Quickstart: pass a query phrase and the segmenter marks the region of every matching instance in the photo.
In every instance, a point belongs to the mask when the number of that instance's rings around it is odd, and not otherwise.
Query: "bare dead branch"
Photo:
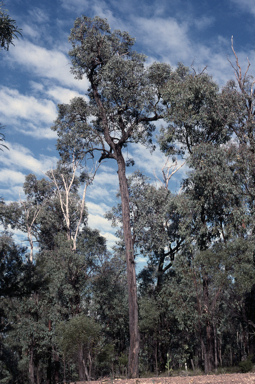
[[[163,175],[163,181],[157,177],[155,170],[154,169],[153,173],[155,177],[165,188],[166,189],[168,189],[168,185],[171,178],[185,163],[187,161],[185,161],[179,166],[177,166],[177,162],[176,160],[174,164],[169,165],[169,158],[171,157],[167,157],[167,159],[164,165],[161,170]],[[172,169],[172,173],[171,171]]]
[[[45,204],[45,202],[43,202],[41,206],[35,210],[31,223],[29,225],[29,217],[31,212],[27,206],[26,206],[25,202],[21,200],[21,196],[20,198],[20,203],[24,208],[24,209],[26,220],[27,237],[30,245],[30,252],[29,259],[32,264],[33,260],[33,250],[34,248],[33,243],[34,245],[33,238],[33,226],[42,208]]]
[[[51,168],[51,177],[47,176],[53,181],[57,191],[60,202],[61,210],[63,214],[67,227],[67,236],[68,240],[72,240],[72,250],[75,251],[77,247],[77,237],[79,232],[79,228],[81,224],[82,218],[84,212],[85,206],[86,191],[88,186],[92,183],[95,177],[97,171],[101,163],[100,162],[96,162],[95,168],[92,175],[86,182],[83,191],[82,200],[80,208],[79,220],[76,226],[74,236],[72,235],[71,230],[70,211],[69,207],[70,197],[70,193],[75,177],[78,166],[78,162],[73,158],[72,167],[72,175],[71,179],[68,185],[65,179],[63,174],[60,175],[63,181],[65,192],[65,203],[62,194],[60,190],[59,185],[55,177],[53,170]]]
[[[235,51],[233,44],[233,35],[231,38],[231,46],[232,52],[233,52],[235,57],[236,67],[234,66],[228,56],[228,60],[230,64],[234,70],[234,73],[239,86],[241,91],[244,93],[245,91],[244,86],[247,76],[250,66],[251,65],[248,56],[247,59],[248,64],[244,75],[243,77],[242,72],[241,66],[239,63],[238,57]],[[253,86],[253,83],[252,84]]]

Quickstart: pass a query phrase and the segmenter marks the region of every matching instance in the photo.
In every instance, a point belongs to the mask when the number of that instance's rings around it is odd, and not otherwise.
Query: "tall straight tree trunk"
[[[84,381],[85,379],[84,366],[83,361],[84,363],[83,346],[82,344],[80,347],[78,358],[78,365],[79,377],[79,381]]]
[[[209,319],[206,328],[206,345],[207,363],[207,367],[208,371],[204,373],[208,374],[207,373],[212,371],[214,366],[214,356],[213,352],[214,348],[214,338],[212,332],[212,327],[210,322]]]
[[[54,350],[54,384],[58,384],[59,382],[59,370],[60,366],[59,357],[55,349]]]
[[[51,367],[51,359],[52,351],[52,347],[50,347],[52,346],[48,347],[48,357],[47,374],[47,384],[51,384],[52,382],[52,377],[51,379],[52,374]],[[52,329],[52,323],[50,319],[48,321],[48,329],[50,333]]]
[[[64,354],[63,365],[63,374],[64,384],[66,384],[66,358]]]
[[[34,349],[33,344],[30,349],[29,364],[29,372],[30,384],[35,384],[34,369],[34,358],[33,360],[34,354]]]
[[[203,341],[202,334],[200,338],[201,346],[201,354],[202,362],[204,359],[204,368],[206,374],[208,371],[208,362],[206,349]]]
[[[219,360],[221,368],[222,366],[222,350],[221,345],[222,347],[222,340],[220,335],[219,342]]]
[[[47,369],[47,384],[51,384],[52,383],[51,376],[51,357],[52,349],[50,346],[48,349],[48,354]]]
[[[122,205],[123,228],[126,251],[127,277],[128,286],[129,316],[130,349],[129,350],[128,375],[129,378],[135,378],[139,377],[139,358],[140,340],[138,326],[138,311],[137,294],[136,277],[134,255],[134,251],[130,221],[130,215],[129,196],[128,187],[125,170],[125,162],[121,153],[117,157],[118,169],[118,174]]]
[[[215,323],[213,323],[214,339],[214,354],[215,366],[215,370],[217,373],[218,364],[217,349],[217,332],[216,328]],[[231,365],[232,367],[232,364]]]
[[[212,371],[214,364],[214,358],[213,354],[214,344],[214,339],[212,331],[212,327],[210,318],[209,309],[209,289],[208,274],[205,272],[203,276],[203,292],[205,309],[207,314],[206,327],[206,355],[205,359],[207,360],[207,364],[205,364],[205,372],[206,374],[211,371]]]

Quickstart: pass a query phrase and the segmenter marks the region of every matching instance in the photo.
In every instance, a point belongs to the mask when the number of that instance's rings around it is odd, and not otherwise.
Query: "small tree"
[[[84,315],[80,315],[73,318],[69,321],[60,323],[57,328],[57,338],[60,349],[63,353],[64,363],[67,356],[71,357],[75,356],[78,358],[79,374],[79,380],[86,380],[90,381],[93,358],[94,351],[96,343],[99,338],[100,328],[99,324],[95,323],[92,319]]]

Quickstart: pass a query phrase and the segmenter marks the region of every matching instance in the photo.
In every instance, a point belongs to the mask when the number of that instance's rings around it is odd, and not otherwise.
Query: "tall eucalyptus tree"
[[[130,349],[129,356],[129,377],[137,377],[139,373],[138,359],[139,349],[138,313],[133,237],[130,224],[129,197],[126,175],[126,165],[123,154],[123,149],[130,143],[140,143],[153,148],[152,133],[156,127],[152,123],[163,117],[165,108],[162,103],[162,89],[169,78],[171,71],[169,65],[155,63],[145,68],[145,56],[136,52],[132,48],[136,39],[131,38],[128,33],[117,30],[112,32],[106,20],[98,17],[93,19],[83,16],[76,20],[69,39],[73,47],[69,54],[72,59],[72,72],[78,80],[87,76],[90,86],[85,98],[75,98],[68,104],[59,105],[59,115],[52,129],[58,132],[58,148],[63,161],[71,161],[73,155],[78,158],[86,159],[99,153],[99,162],[105,159],[112,159],[117,161],[119,182],[122,206],[123,226],[126,256],[129,304]]]

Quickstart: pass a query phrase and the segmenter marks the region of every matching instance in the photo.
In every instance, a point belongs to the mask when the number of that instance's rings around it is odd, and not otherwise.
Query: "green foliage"
[[[72,356],[78,353],[80,348],[83,348],[87,350],[95,349],[100,333],[100,325],[98,324],[92,319],[84,315],[80,315],[73,318],[66,322],[60,322],[56,328],[57,342],[59,346],[62,353],[66,356]]]
[[[15,20],[11,19],[7,12],[9,11],[3,9],[4,4],[1,1],[0,6],[0,46],[6,50],[10,50],[9,49],[10,44],[14,45],[13,41],[15,37],[17,39],[19,34],[21,37],[21,30],[17,28]]]
[[[128,358],[126,354],[125,354],[123,351],[119,357],[119,362],[120,366],[127,367],[128,362]]]
[[[128,331],[128,302],[127,287],[125,267],[125,262],[122,257],[117,255],[108,259],[106,258],[102,264],[98,273],[92,283],[94,316],[99,317],[103,327],[104,333],[106,338],[105,342],[108,344],[114,345],[114,349],[117,356],[119,356],[127,350],[129,338]]]
[[[174,195],[166,188],[161,186],[157,188],[150,183],[150,179],[145,176],[138,171],[132,174],[128,179],[128,183],[130,199],[130,209],[132,234],[135,241],[135,249],[137,253],[146,255],[149,259],[149,263],[148,268],[142,270],[138,276],[140,283],[140,291],[142,291],[142,287],[150,284],[154,285],[154,281],[157,280],[157,288],[159,289],[165,274],[171,267],[177,253],[180,252],[184,243],[184,239],[180,234],[179,228],[181,219],[181,215],[178,206],[182,204],[183,197]],[[117,227],[122,226],[122,216],[121,203],[104,216],[112,221],[112,226]],[[119,238],[123,240],[123,233],[119,228],[116,233]],[[118,246],[122,246],[121,240]]]
[[[97,357],[97,368],[99,369],[102,376],[105,374],[109,374],[110,371],[112,376],[113,374],[114,376],[114,371],[112,370],[114,366],[115,360],[115,355],[114,346],[110,344],[105,344],[101,349],[98,354]]]
[[[0,237],[0,298],[23,297],[30,293],[39,286],[38,276],[36,276],[35,269],[33,265],[26,261],[27,248],[19,246],[15,244],[11,236],[7,233],[3,233]]]
[[[86,225],[78,231],[76,252],[74,252],[67,236],[66,223],[60,207],[60,202],[55,193],[56,185],[50,180],[37,180],[34,175],[28,175],[24,188],[28,199],[20,204],[13,203],[2,207],[2,220],[6,226],[10,223],[13,228],[18,228],[25,232],[30,226],[30,233],[38,239],[39,250],[33,258],[33,262],[28,263],[30,275],[28,279],[26,266],[18,256],[18,251],[7,246],[3,247],[2,257],[1,293],[6,292],[8,295],[7,285],[14,300],[10,301],[3,300],[3,306],[5,310],[6,322],[13,325],[8,327],[8,345],[11,352],[15,351],[16,361],[16,370],[23,374],[33,366],[38,377],[47,369],[53,370],[52,365],[56,372],[59,363],[56,357],[57,351],[55,330],[60,321],[65,321],[83,311],[87,313],[90,296],[88,292],[89,280],[106,254],[105,239],[95,230],[90,230]],[[76,230],[76,226],[80,219],[80,202],[77,191],[80,182],[75,178],[69,198],[69,211],[71,215],[71,231]],[[55,170],[55,179],[60,178],[59,188],[63,190],[63,178],[58,174],[62,172],[65,181],[71,175],[67,168]],[[86,224],[86,211],[80,224]],[[43,286],[38,284],[40,276],[43,276]]]
[[[162,150],[168,154],[179,154],[183,156],[187,150],[191,154],[196,146],[203,143],[207,143],[216,144],[225,143],[230,137],[224,121],[218,111],[218,86],[207,73],[204,72],[197,74],[181,64],[178,67],[171,75],[170,79],[164,88],[163,93],[164,102],[167,104],[166,119],[169,123],[167,128],[162,128],[159,138],[159,142]]]
[[[168,376],[170,376],[173,370],[170,365],[172,359],[170,357],[169,359],[169,354],[167,354],[167,361],[165,366],[166,370],[167,368]]]
[[[253,364],[252,360],[253,356],[251,355],[249,355],[246,360],[240,362],[239,365],[240,370],[242,373],[246,373],[252,370],[253,366]]]
[[[154,63],[151,67],[145,68],[145,56],[132,50],[135,39],[131,38],[128,33],[117,30],[112,32],[106,20],[98,17],[92,19],[84,16],[76,20],[69,39],[74,47],[69,53],[72,60],[72,71],[77,78],[87,75],[91,86],[88,91],[89,104],[82,98],[74,98],[69,105],[65,104],[59,106],[59,115],[52,129],[58,132],[58,149],[64,161],[71,160],[73,155],[81,159],[97,151],[101,151],[101,159],[108,158],[117,159],[117,148],[121,149],[127,142],[139,142],[153,147],[152,133],[156,127],[151,123],[163,116],[163,105],[161,101],[161,89],[167,81],[170,75],[170,67],[165,64]],[[155,116],[151,117],[152,112]]]
[[[16,245],[11,236],[7,233],[3,233],[0,237],[0,314],[1,318],[0,327],[0,381],[3,383],[16,383],[23,380],[25,382],[26,373],[23,378],[22,370],[20,370],[20,353],[23,346],[19,343],[21,330],[25,331],[21,324],[25,319],[19,316],[26,316],[26,312],[24,303],[29,301],[32,293],[36,290],[43,289],[45,283],[43,278],[34,265],[27,260],[26,248]],[[23,340],[28,335],[23,334]]]

